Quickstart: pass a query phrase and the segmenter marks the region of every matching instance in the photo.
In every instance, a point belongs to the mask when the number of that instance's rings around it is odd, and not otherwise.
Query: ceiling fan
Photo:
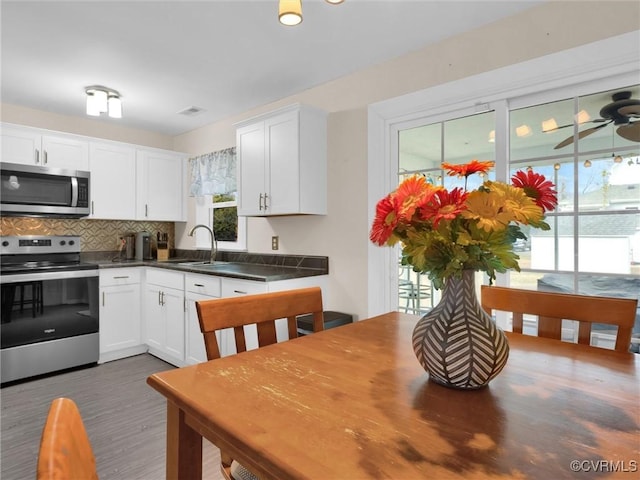
[[[621,91],[612,95],[613,102],[606,105],[599,112],[601,118],[592,120],[590,123],[599,123],[599,125],[583,130],[578,133],[578,138],[581,139],[603,128],[612,123],[617,126],[616,133],[625,139],[636,142],[640,142],[640,120],[632,120],[635,119],[640,119],[640,100],[631,98],[632,93],[629,91]],[[564,140],[554,147],[554,149],[559,149],[571,144],[575,140],[573,135]],[[555,128],[558,129],[574,125],[570,124]]]

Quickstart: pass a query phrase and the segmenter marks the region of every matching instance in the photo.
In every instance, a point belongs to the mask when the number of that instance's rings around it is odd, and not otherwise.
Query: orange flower
[[[512,186],[523,189],[527,196],[533,199],[537,205],[545,211],[549,211],[554,210],[557,204],[557,193],[553,188],[553,183],[549,181],[542,175],[529,170],[516,172],[512,178]]]
[[[448,175],[455,176],[467,177],[475,173],[486,173],[494,166],[495,162],[493,161],[480,161],[473,159],[472,161],[466,164],[456,164],[442,163],[442,168],[448,171]]]
[[[398,216],[400,220],[410,221],[414,214],[417,207],[424,203],[428,197],[432,187],[428,184],[423,176],[419,175],[415,175],[408,178],[401,183],[393,195],[393,199],[397,207]]]
[[[390,237],[398,223],[398,215],[391,194],[379,201],[376,207],[376,214],[372,226],[370,234],[370,240],[374,243],[380,246],[384,245]]]

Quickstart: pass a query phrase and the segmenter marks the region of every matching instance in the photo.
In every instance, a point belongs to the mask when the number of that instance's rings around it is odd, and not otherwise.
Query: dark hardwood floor
[[[174,368],[170,365],[148,354],[144,354],[88,368],[81,369],[7,386],[0,390],[1,414],[0,442],[1,448],[0,479],[5,480],[35,479],[36,466],[40,436],[51,401],[62,396],[72,398],[78,405],[94,450],[100,480],[164,479],[165,475],[166,405],[164,398],[146,384],[146,378],[153,373]],[[203,456],[203,477],[209,479],[220,479],[218,450],[205,440]]]

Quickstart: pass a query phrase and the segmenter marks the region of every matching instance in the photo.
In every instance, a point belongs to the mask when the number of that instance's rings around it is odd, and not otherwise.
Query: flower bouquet
[[[450,190],[428,183],[424,176],[416,175],[406,179],[392,192],[378,202],[370,234],[371,242],[381,246],[402,243],[402,263],[413,267],[414,271],[427,273],[435,288],[442,288],[446,279],[455,276],[460,276],[464,270],[485,271],[492,282],[498,272],[502,273],[510,269],[520,270],[518,262],[519,257],[514,251],[514,243],[520,239],[526,240],[523,225],[549,231],[549,226],[544,220],[544,213],[554,209],[557,204],[557,195],[552,183],[543,176],[529,169],[515,173],[510,184],[498,181],[485,180],[476,190],[467,191],[467,180],[469,176],[477,173],[484,175],[494,166],[494,162],[473,160],[469,164],[455,165],[443,163],[442,167],[449,175],[465,177],[465,188],[456,187]]]

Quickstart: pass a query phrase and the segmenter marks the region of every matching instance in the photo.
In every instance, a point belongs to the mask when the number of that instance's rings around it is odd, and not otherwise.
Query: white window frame
[[[424,124],[439,121],[446,117],[468,115],[488,108],[496,110],[496,172],[498,179],[505,174],[509,149],[506,133],[508,129],[508,108],[514,109],[520,98],[524,102],[530,102],[537,96],[544,97],[546,92],[567,88],[575,95],[584,87],[594,93],[593,86],[585,87],[589,82],[597,82],[600,89],[604,90],[637,83],[640,54],[639,30],[625,34],[477,75],[371,105],[368,110],[368,226],[374,220],[376,203],[397,185],[397,143],[398,131],[413,122]],[[367,247],[368,263],[368,315],[373,316],[397,309],[397,249],[378,247],[369,242]],[[498,131],[503,123],[505,128]]]
[[[213,195],[204,195],[199,197],[195,197],[196,203],[196,207],[195,211],[197,224],[204,224],[213,230],[213,209],[220,208],[232,206],[237,206],[237,201],[212,203]],[[243,216],[238,216],[238,238],[237,242],[219,241],[217,243],[218,250],[235,251],[247,251],[247,218]],[[211,245],[211,241],[208,233],[202,229],[198,229],[195,233],[196,241],[196,249],[210,249]]]

